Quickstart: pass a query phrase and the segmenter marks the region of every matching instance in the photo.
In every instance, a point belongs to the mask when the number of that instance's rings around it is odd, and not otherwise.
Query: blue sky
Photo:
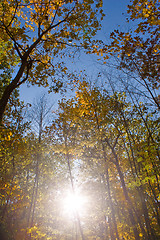
[[[104,0],[103,7],[104,13],[106,14],[105,18],[103,22],[103,29],[108,33],[112,31],[113,30],[119,26],[117,25],[123,25],[125,22],[125,18],[127,9],[127,5],[131,2],[128,0]]]
[[[106,16],[105,16],[103,21],[102,23],[102,27],[101,31],[98,32],[97,37],[99,39],[103,39],[103,41],[108,41],[109,39],[110,32],[117,28],[124,29],[125,29],[126,24],[125,20],[126,16],[127,5],[128,5],[130,1],[128,0],[104,0],[103,9],[104,12]],[[33,99],[39,96],[43,93],[47,93],[47,89],[45,89],[42,87],[33,86],[27,87],[26,83],[21,85],[20,89],[20,99],[24,101],[26,103],[30,102],[29,103],[33,102]],[[82,69],[86,69],[87,73],[95,74],[96,69],[94,65],[94,56],[86,56],[83,54],[75,61],[74,61],[72,69],[79,71]],[[58,94],[52,94],[51,98],[56,99],[60,98]],[[72,60],[70,59],[71,63],[70,63],[72,66]]]

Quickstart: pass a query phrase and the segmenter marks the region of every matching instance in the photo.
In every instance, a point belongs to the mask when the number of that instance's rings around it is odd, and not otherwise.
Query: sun
[[[68,193],[64,199],[63,202],[63,207],[66,213],[67,212],[69,214],[75,214],[77,212],[80,214],[84,212],[85,208],[85,204],[87,201],[86,197],[81,194],[72,193]]]

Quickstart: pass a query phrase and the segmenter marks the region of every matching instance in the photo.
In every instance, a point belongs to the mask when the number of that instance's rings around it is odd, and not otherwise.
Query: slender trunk
[[[96,112],[94,112],[97,125],[97,129],[99,133],[101,146],[102,146],[104,162],[105,162],[106,169],[105,169],[107,185],[107,189],[108,195],[109,205],[111,212],[113,222],[115,230],[116,235],[116,239],[119,240],[119,236],[117,226],[115,215],[115,213],[112,200],[111,195],[110,187],[109,174],[108,169],[107,158],[105,150],[105,147],[103,142],[102,137],[100,133],[100,126],[98,117],[97,113],[96,106],[94,106],[94,111]],[[115,239],[115,237],[113,233],[112,233],[112,229],[110,229],[110,234],[112,234],[112,237],[110,238]],[[109,226],[112,228],[112,226],[110,222]]]
[[[35,179],[33,187],[33,189],[31,201],[29,210],[27,222],[27,227],[28,229],[30,227],[30,223],[31,213],[34,202],[34,197],[36,185],[36,179]],[[27,230],[26,228],[25,237],[26,240],[28,239]]]
[[[134,235],[136,240],[139,240],[140,239],[138,231],[136,226],[136,222],[134,218],[134,215],[132,209],[132,205],[130,199],[128,195],[128,191],[127,191],[124,179],[122,172],[118,163],[116,161],[116,166],[120,179],[123,190],[124,195],[127,202],[129,208],[128,209],[129,217],[133,227]]]
[[[141,185],[138,190],[139,194],[141,198],[141,201],[143,212],[146,225],[146,226],[148,237],[150,240],[156,240],[157,238],[155,235],[155,234],[151,226],[149,216],[148,211],[145,200],[143,188]]]
[[[13,176],[11,181],[11,185],[9,193],[7,197],[7,200],[1,215],[1,220],[3,221],[4,218],[6,214],[9,202],[10,198],[12,193],[13,185],[14,176]]]
[[[146,225],[147,232],[148,236],[148,239],[157,239],[155,238],[154,237],[154,233],[152,227],[151,229],[150,221],[148,213],[148,210],[145,202],[143,188],[141,185],[139,188],[137,188],[139,196],[140,196],[141,200],[142,208],[145,221]],[[125,143],[124,141],[124,146],[126,150],[128,157],[132,172],[133,177],[136,181],[135,176],[135,175],[133,171],[131,160],[129,155],[128,150],[125,144]],[[134,161],[134,165],[135,167],[136,165],[136,160],[135,160],[132,147],[131,142],[132,141],[129,141],[129,145],[131,150],[132,156],[132,160]],[[137,176],[139,176],[140,170],[138,172],[138,168],[136,166],[135,168],[136,177]],[[127,129],[126,129],[129,140],[130,138],[130,136]],[[127,127],[126,125],[125,127]]]
[[[36,182],[35,190],[35,194],[33,208],[31,222],[30,226],[31,224],[31,228],[33,226],[34,218],[35,211],[37,199],[38,191],[39,176],[39,164],[38,160],[40,159],[37,159],[37,163],[36,176],[35,182]]]
[[[148,239],[156,239],[153,229],[151,228],[150,221],[148,213],[148,211],[144,197],[144,194],[142,185],[138,188],[138,193],[141,199],[142,208],[145,221],[146,225],[147,233],[148,235]],[[140,176],[138,175],[141,174],[141,170],[140,169],[136,167],[136,160],[134,156],[134,152],[132,146],[131,140],[130,137],[132,138],[133,143],[135,143],[135,141],[130,133],[130,131],[128,127],[128,123],[127,123],[126,119],[122,110],[120,110],[124,123],[125,128],[129,141],[129,146],[131,151],[132,157],[132,159],[134,163],[136,176]],[[134,176],[133,170],[127,148],[125,147],[126,150],[128,155],[129,161],[130,163],[133,176],[135,179],[135,174]],[[147,124],[145,120],[145,124],[149,132],[150,132]],[[150,135],[153,142],[155,142],[154,141],[151,134]],[[142,114],[141,117],[143,118]],[[124,144],[125,146],[125,141]]]
[[[103,151],[104,155],[105,164],[106,166],[105,171],[106,175],[107,189],[109,203],[110,211],[111,209],[111,214],[113,222],[116,235],[116,239],[118,240],[120,239],[119,236],[118,232],[116,219],[115,217],[115,213],[112,200],[110,188],[109,173],[107,164],[106,160],[107,162],[106,158],[105,151]],[[115,239],[115,236],[114,235],[111,237]],[[111,225],[112,224],[108,225],[111,226]],[[111,230],[110,232],[112,232]]]
[[[112,222],[110,216],[108,218],[109,227],[110,233],[110,238],[111,240],[115,240],[114,232],[113,231]]]
[[[72,174],[70,162],[70,159],[68,151],[67,143],[67,139],[65,133],[64,135],[65,145],[66,151],[66,155],[68,166],[69,173],[70,177],[72,190],[73,194],[75,194],[74,184]],[[79,228],[82,240],[86,240],[85,239],[83,231],[81,224],[80,217],[78,212],[76,209],[75,213]]]
[[[37,155],[36,168],[35,183],[34,187],[35,186],[33,197],[34,196],[33,202],[32,206],[33,206],[32,214],[31,218],[30,227],[33,227],[35,212],[36,205],[38,192],[39,176],[39,166],[40,158],[40,154],[38,151]],[[39,135],[38,140],[39,138],[39,145],[41,142],[42,126],[42,115],[41,113],[40,120],[39,131]],[[38,150],[39,152],[39,149]]]
[[[120,167],[117,155],[114,149],[110,144],[107,138],[106,137],[106,141],[108,145],[111,150],[115,160],[114,163],[117,169],[120,179],[124,195],[129,207],[128,211],[131,223],[132,223],[133,227],[134,235],[136,240],[138,240],[140,239],[138,231],[136,225],[136,223],[133,212],[134,211],[135,214],[142,231],[143,235],[148,239],[145,231],[143,225],[142,227],[141,221],[139,217],[139,216],[134,208],[130,199],[128,193],[125,182],[123,174],[121,170],[121,167]],[[133,211],[132,210],[133,208]]]
[[[150,189],[152,193],[153,198],[152,201],[153,204],[156,212],[157,223],[159,226],[160,228],[160,213],[159,215],[160,206],[159,202],[156,196],[156,194],[153,188],[152,187],[150,180],[148,181]]]
[[[12,176],[10,189],[7,199],[7,201],[1,215],[2,222],[4,218],[7,211],[7,209],[9,202],[12,192],[13,187],[13,183],[15,176],[15,163],[14,158],[15,158],[13,155],[11,162],[12,160],[12,168],[13,166],[12,172]]]

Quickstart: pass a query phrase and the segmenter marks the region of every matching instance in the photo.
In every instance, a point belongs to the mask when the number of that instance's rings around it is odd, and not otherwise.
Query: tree
[[[25,0],[24,1],[14,0],[6,1],[6,0],[0,3],[0,16],[1,42],[1,59],[3,59],[13,67],[16,65],[14,77],[12,79],[6,86],[0,101],[0,121],[1,121],[9,98],[14,89],[18,88],[22,84],[27,81],[30,83],[44,86],[48,86],[49,84],[48,78],[52,79],[53,83],[56,87],[63,84],[54,79],[55,69],[59,69],[65,73],[67,68],[60,65],[60,59],[67,55],[66,47],[74,47],[78,46],[87,48],[90,43],[90,38],[95,35],[96,31],[99,29],[100,25],[97,19],[98,18],[99,11],[103,19],[103,14],[101,9],[102,5],[102,0],[93,1],[87,0],[80,1],[74,0],[64,0],[46,1],[44,0],[40,2],[36,0],[29,1]],[[6,58],[3,51],[5,48]],[[57,62],[53,61],[56,57]],[[12,54],[12,58],[8,57]]]
[[[148,93],[156,107],[160,110],[160,104],[159,99],[158,90],[160,86],[160,78],[159,74],[160,68],[159,55],[160,51],[160,47],[159,35],[160,31],[159,16],[160,8],[159,1],[157,0],[152,1],[132,0],[130,5],[128,5],[128,9],[127,13],[129,14],[128,19],[128,23],[133,21],[137,28],[132,27],[128,32],[124,32],[117,30],[111,33],[110,37],[112,41],[110,45],[105,45],[103,51],[105,54],[104,58],[108,58],[107,54],[116,55],[120,58],[119,68],[126,71],[131,72],[135,82],[135,80],[141,84],[142,91],[147,90]]]
[[[34,120],[31,127],[31,123],[24,121],[24,109],[23,104],[14,97],[12,100],[12,105],[8,104],[1,128],[0,137],[0,166],[1,168],[0,173],[1,177],[0,182],[0,211],[1,215],[0,222],[2,226],[0,230],[0,234],[11,237],[11,239],[34,239],[38,236],[39,238],[46,237],[46,239],[54,235],[54,231],[58,231],[57,223],[59,224],[58,216],[56,212],[58,207],[57,200],[56,198],[60,183],[65,173],[63,164],[53,151],[47,137],[48,137],[44,129],[47,117],[51,109],[51,106],[47,105],[47,101],[44,95],[37,102],[38,105],[33,105],[32,117]],[[33,126],[37,121],[38,125],[38,133],[33,131]],[[35,109],[37,109],[36,115],[35,113]]]
[[[111,239],[126,237],[130,234],[131,238],[138,239],[142,236],[146,239],[158,239],[159,233],[158,229],[159,223],[159,205],[157,201],[159,185],[158,183],[159,175],[157,171],[159,164],[159,156],[157,151],[158,141],[156,132],[157,120],[152,119],[152,115],[148,112],[146,107],[142,103],[141,108],[141,114],[137,110],[136,106],[130,104],[126,99],[125,94],[116,93],[112,96],[108,95],[105,90],[101,90],[95,86],[91,87],[86,81],[77,83],[76,97],[66,101],[64,99],[60,104],[60,113],[61,119],[65,118],[65,121],[71,126],[68,130],[69,141],[73,144],[70,151],[83,161],[86,167],[88,162],[88,171],[94,172],[95,166],[94,162],[97,162],[97,172],[103,179],[106,191],[104,194],[104,200],[106,195],[109,210],[105,214],[108,218],[109,228],[109,232]],[[153,139],[151,139],[150,133],[151,131]],[[96,175],[94,180],[96,183]],[[153,185],[151,182],[153,178]],[[98,199],[98,205],[100,204]]]
[[[24,164],[22,154],[24,150],[24,141],[23,137],[24,133],[28,130],[28,123],[24,119],[25,106],[19,100],[17,91],[13,91],[10,101],[7,107],[5,116],[3,119],[3,125],[1,126],[0,139],[0,151],[1,169],[0,173],[1,177],[0,182],[0,191],[1,195],[0,200],[0,206],[1,218],[0,220],[2,225],[6,231],[6,237],[8,231],[12,236],[12,230],[13,230],[12,226],[15,218],[17,218],[17,214],[23,207],[22,201],[23,197],[23,191],[20,185],[22,186],[22,179],[24,175],[24,168],[23,170]]]

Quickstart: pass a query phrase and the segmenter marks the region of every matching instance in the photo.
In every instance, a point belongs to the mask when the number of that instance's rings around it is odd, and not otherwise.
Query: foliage
[[[102,1],[85,0],[81,1],[71,0],[60,1],[36,0],[29,1],[5,0],[0,3],[0,28],[3,33],[0,37],[0,75],[1,79],[0,88],[0,96],[4,106],[8,100],[0,130],[0,238],[14,240],[23,239],[27,240],[36,239],[42,240],[47,239],[100,239],[125,240],[129,239],[142,240],[156,240],[160,238],[160,202],[159,169],[160,163],[159,142],[159,117],[157,110],[159,102],[152,93],[159,88],[158,66],[159,42],[158,36],[159,30],[159,1],[142,1],[133,0],[128,8],[129,20],[138,22],[135,32],[124,33],[117,31],[111,34],[113,40],[111,45],[99,50],[95,42],[93,49],[87,47],[94,45],[90,38],[94,36],[100,25],[97,21],[99,10],[103,18],[101,7]],[[120,68],[126,70],[144,84],[156,106],[154,110],[148,106],[146,101],[140,102],[132,92],[115,91],[111,78],[112,95],[105,85],[99,87],[83,78],[82,80],[76,78],[72,79],[75,94],[69,98],[63,97],[53,115],[52,109],[53,105],[44,95],[29,107],[19,100],[19,94],[18,87],[25,81],[35,84],[47,86],[54,79],[56,64],[63,77],[67,76],[67,70],[59,60],[70,53],[70,47],[84,47],[89,52],[96,52],[100,55],[106,54],[104,58],[108,58],[108,53],[120,55]],[[81,211],[76,210],[67,214],[63,200],[68,191],[75,193],[79,192],[87,196],[87,202]],[[58,90],[61,82],[58,78],[58,87],[52,89]],[[54,65],[54,58],[58,58]],[[13,70],[17,68],[17,74]]]
[[[154,191],[156,199],[159,197],[158,188],[158,183],[159,173],[157,172],[159,164],[159,156],[157,150],[158,145],[157,138],[157,121],[152,120],[150,114],[146,113],[146,107],[142,117],[147,119],[145,123],[135,108],[125,101],[125,95],[117,94],[110,96],[103,89],[102,93],[98,88],[89,86],[85,81],[77,85],[76,97],[70,100],[61,100],[59,118],[64,120],[67,127],[65,127],[69,145],[69,152],[74,158],[78,158],[84,161],[85,168],[88,168],[88,174],[90,170],[93,178],[92,186],[95,192],[96,178],[101,179],[101,190],[105,185],[106,192],[101,193],[104,199],[108,198],[108,206],[101,206],[102,199],[97,199],[96,207],[100,206],[103,210],[99,220],[105,227],[103,212],[109,224],[108,233],[102,234],[109,234],[113,237],[117,236],[120,240],[123,237],[131,239],[141,239],[140,237],[157,239],[159,235],[158,227],[159,221],[156,216],[154,220],[151,204],[154,205],[156,200],[152,198],[152,191]],[[98,216],[98,212],[94,210],[95,215],[94,218]],[[144,221],[146,222],[146,227],[142,226]],[[59,151],[63,151],[61,146]],[[142,104],[141,109],[145,108]],[[101,196],[100,191],[98,196]]]
[[[0,49],[2,64],[5,59],[6,64],[18,67],[13,69],[15,69],[17,73],[12,79],[11,83],[8,83],[0,102],[1,114],[1,119],[9,98],[14,89],[19,87],[23,83],[27,81],[34,85],[34,84],[41,85],[46,87],[49,86],[48,78],[52,80],[53,88],[57,89],[57,87],[63,84],[54,78],[56,69],[61,71],[63,74],[66,73],[67,68],[63,64],[61,59],[69,55],[66,47],[82,47],[87,48],[91,43],[90,38],[94,36],[100,27],[99,20],[99,13],[103,19],[103,14],[101,9],[102,5],[102,0],[97,0],[96,2],[87,0],[81,1],[74,0],[56,1],[45,1],[37,2],[37,0],[29,1],[10,0],[12,1],[4,1],[0,3],[0,28],[2,33],[1,42],[1,51]],[[10,58],[11,53],[12,57]]]
[[[160,30],[159,13],[160,10],[159,1],[156,0],[152,1],[139,1],[133,0],[128,7],[128,15],[129,13],[128,21],[133,25],[132,21],[134,21],[134,25],[137,27],[133,27],[127,32],[123,32],[119,30],[115,30],[110,35],[112,42],[110,45],[106,45],[103,49],[104,54],[104,59],[108,58],[108,54],[116,54],[120,59],[120,68],[124,70],[124,69],[135,74],[135,79],[137,76],[138,81],[140,81],[142,86],[143,86],[147,89],[148,93],[152,98],[156,106],[160,109],[159,100],[159,96],[154,96],[154,90],[159,88],[159,73],[160,69],[159,58],[160,49],[159,34]]]

